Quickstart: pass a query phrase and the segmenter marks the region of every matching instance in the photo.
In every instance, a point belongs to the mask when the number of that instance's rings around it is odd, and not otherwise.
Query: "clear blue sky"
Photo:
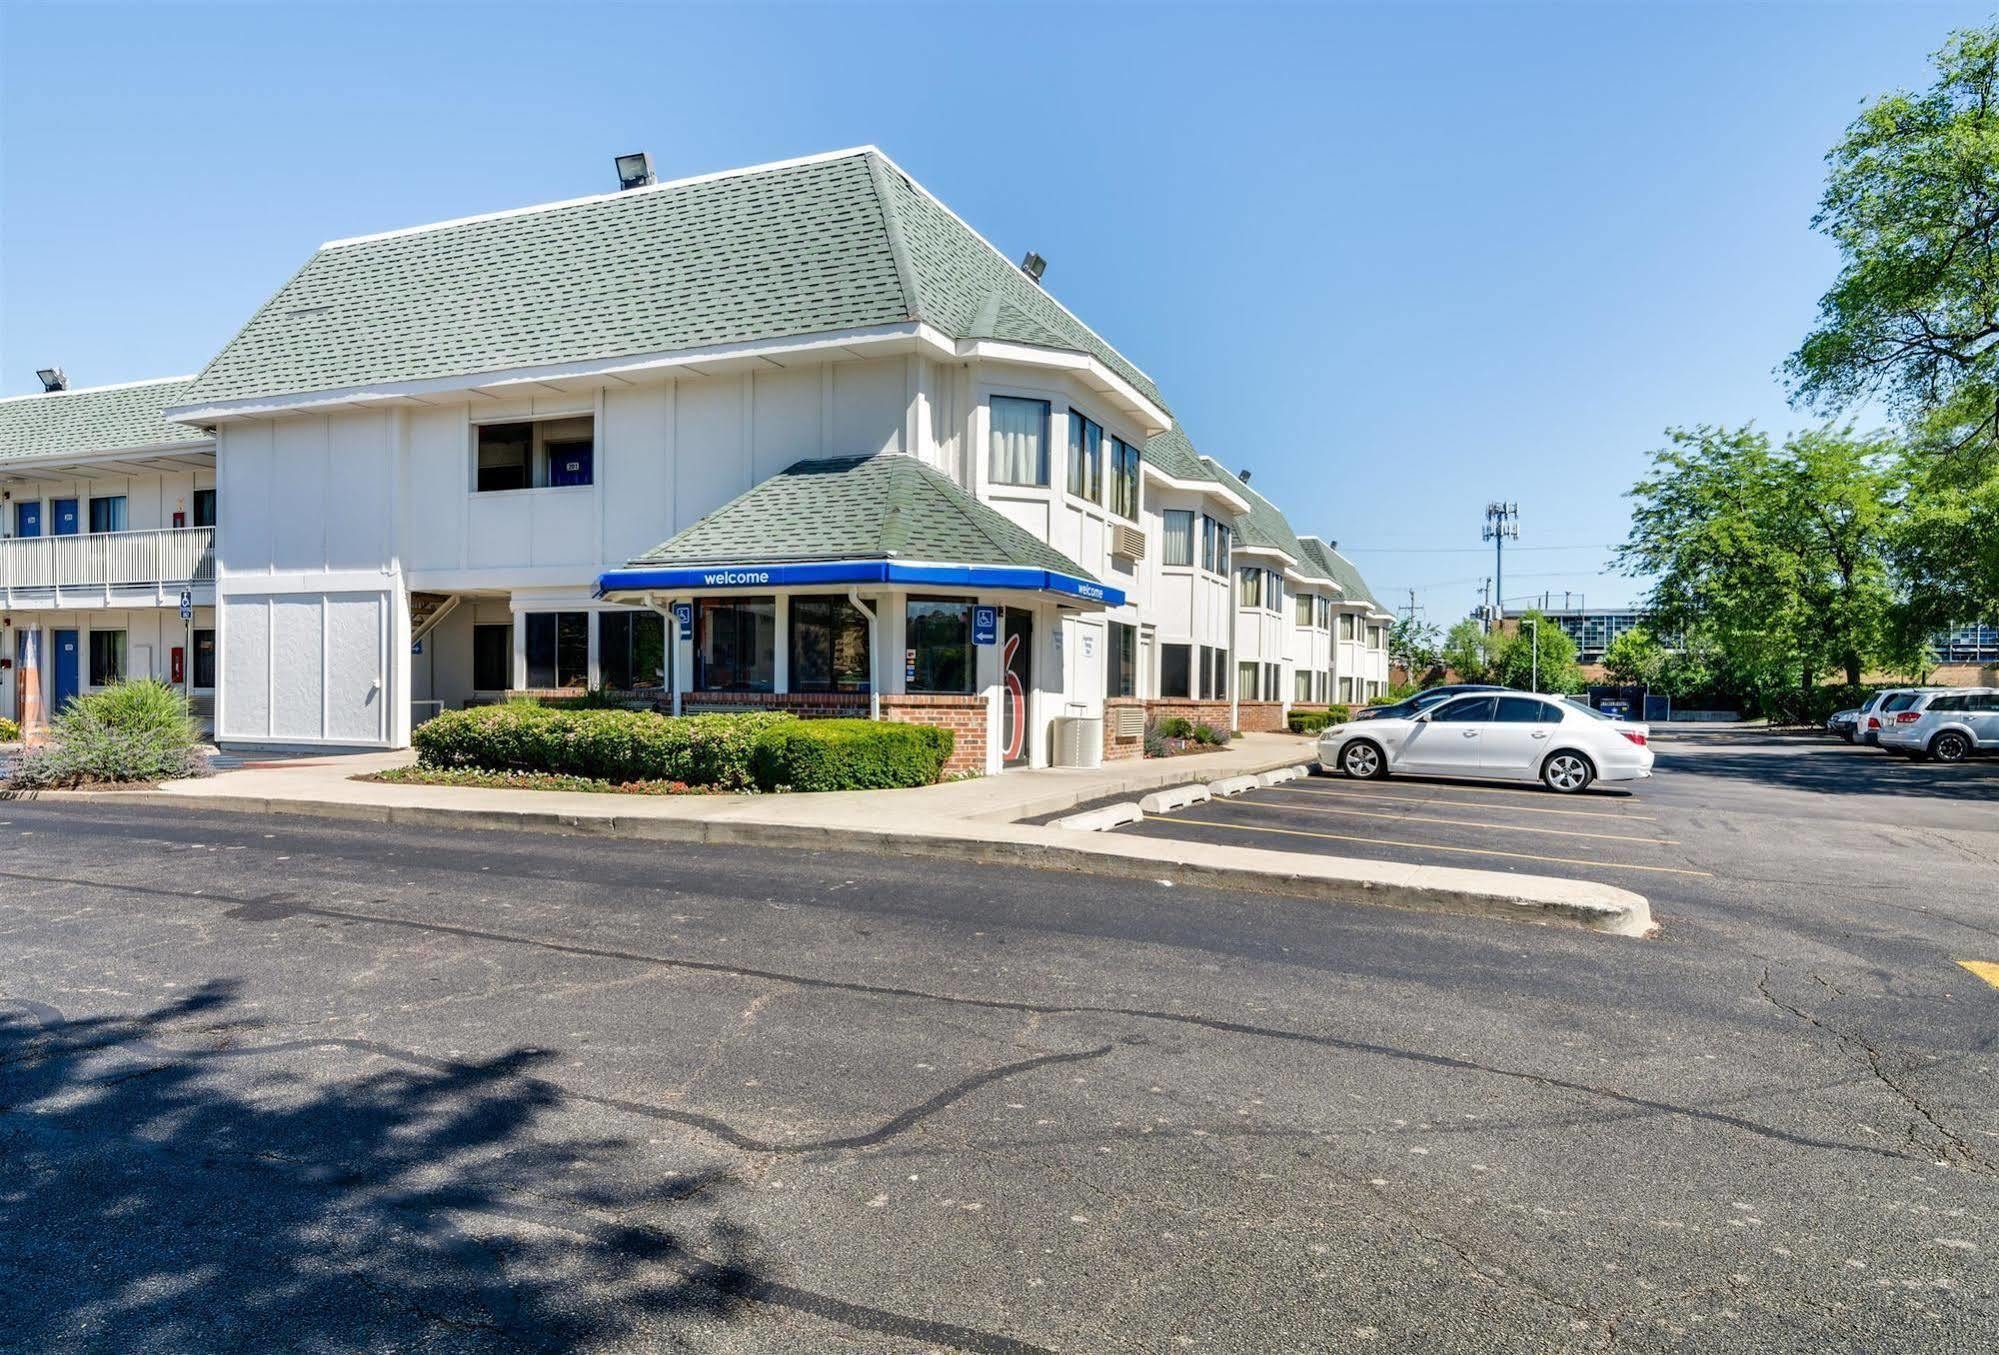
[[[1047,255],[1049,288],[1155,377],[1200,448],[1247,468],[1301,530],[1340,539],[1392,605],[1412,586],[1433,621],[1463,616],[1491,559],[1475,547],[1486,500],[1518,499],[1523,531],[1505,592],[1583,591],[1594,605],[1631,598],[1636,584],[1601,572],[1627,521],[1623,496],[1668,423],[1798,424],[1771,372],[1806,329],[1836,258],[1809,228],[1827,149],[1868,95],[1927,82],[1926,59],[1950,29],[1986,19],[1980,5],[1446,4],[1164,7],[723,6],[45,5],[0,2],[0,394],[35,390],[34,368],[58,362],[79,385],[195,371],[322,240],[610,189],[612,154],[645,148],[666,178],[868,142],[883,148],[1007,252]]]

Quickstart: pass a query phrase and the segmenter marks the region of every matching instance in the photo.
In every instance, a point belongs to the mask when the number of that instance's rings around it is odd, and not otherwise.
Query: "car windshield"
[[[1883,704],[1882,709],[1888,711],[1902,711],[1913,705],[1920,694],[1911,692],[1904,692],[1890,695]]]

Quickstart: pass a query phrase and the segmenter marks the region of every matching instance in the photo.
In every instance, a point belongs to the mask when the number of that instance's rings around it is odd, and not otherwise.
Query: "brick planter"
[[[1140,758],[1144,756],[1143,726],[1149,721],[1145,711],[1148,702],[1133,698],[1106,699],[1103,723],[1103,757],[1105,761]],[[1139,711],[1138,732],[1127,737],[1119,737],[1117,731],[1120,711]]]
[[[1231,711],[1229,702],[1168,698],[1147,700],[1143,703],[1146,709],[1148,723],[1170,718],[1183,718],[1194,724],[1206,724],[1213,728],[1227,732],[1231,729]]]
[[[1238,703],[1238,730],[1245,732],[1285,732],[1287,728],[1284,702],[1243,701]]]
[[[986,697],[976,695],[883,695],[880,700],[881,718],[886,721],[929,725],[949,729],[954,735],[954,749],[943,770],[946,775],[966,772],[983,773],[986,769],[988,713]]]

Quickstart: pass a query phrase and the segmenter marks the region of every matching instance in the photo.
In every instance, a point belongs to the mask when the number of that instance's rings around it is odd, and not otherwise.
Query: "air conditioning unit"
[[[1113,555],[1135,560],[1145,559],[1145,535],[1141,529],[1127,524],[1113,524],[1111,550]]]
[[[1120,739],[1129,739],[1143,737],[1146,711],[1142,705],[1119,706],[1113,711],[1114,721],[1114,736]]]

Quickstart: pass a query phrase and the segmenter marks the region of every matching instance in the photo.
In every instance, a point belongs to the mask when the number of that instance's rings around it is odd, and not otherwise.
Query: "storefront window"
[[[972,604],[965,601],[911,598],[907,604],[906,623],[907,661],[906,688],[911,693],[970,694],[974,674],[971,620]]]
[[[599,656],[600,686],[610,689],[658,688],[665,686],[665,628],[663,618],[654,612],[606,612],[599,615]]]
[[[524,616],[526,629],[527,687],[539,690],[570,688],[579,689],[588,687],[588,612],[532,613]]]
[[[776,631],[775,598],[763,596],[722,599],[703,599],[698,602],[694,690],[705,691],[773,692]]]
[[[845,598],[795,597],[790,605],[790,690],[800,692],[866,692],[870,689],[869,626],[867,618]]]
[[[1130,625],[1113,622],[1107,628],[1108,653],[1106,663],[1106,696],[1111,698],[1136,696],[1137,636],[1136,628]]]

